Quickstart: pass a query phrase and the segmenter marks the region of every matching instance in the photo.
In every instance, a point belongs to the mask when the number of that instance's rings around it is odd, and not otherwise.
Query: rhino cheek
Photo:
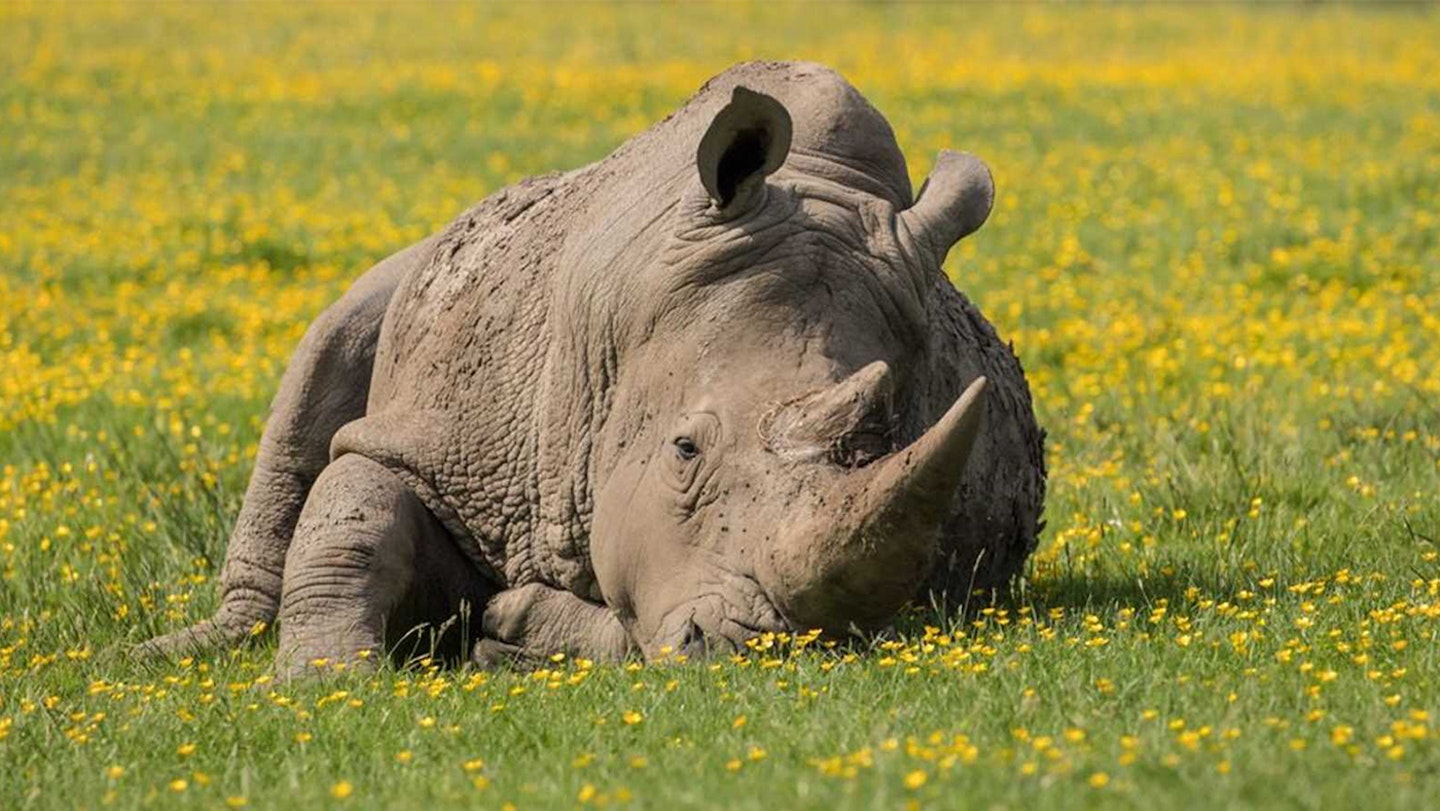
[[[644,465],[631,463],[618,468],[599,492],[591,531],[590,554],[597,582],[605,602],[614,612],[629,631],[635,618],[634,594],[638,575],[639,548],[644,542],[641,528],[645,522],[636,520],[630,508],[644,479]]]
[[[613,609],[636,643],[653,656],[651,641],[663,635],[661,624],[674,607],[684,602],[687,592],[693,590],[694,578],[688,574],[692,567],[687,551],[686,528],[673,509],[673,494],[654,473],[655,465],[636,462],[616,472],[602,492],[592,529],[591,553],[594,570],[605,602]]]

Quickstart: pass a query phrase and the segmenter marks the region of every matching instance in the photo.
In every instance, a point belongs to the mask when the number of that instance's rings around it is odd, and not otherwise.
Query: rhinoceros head
[[[994,197],[989,171],[973,156],[945,152],[913,205],[899,150],[881,117],[846,84],[814,110],[795,111],[773,96],[737,85],[709,123],[682,178],[655,184],[654,196],[671,196],[653,219],[663,237],[623,252],[627,284],[613,329],[618,346],[599,444],[590,551],[599,590],[646,652],[736,645],[759,631],[819,628],[834,632],[885,623],[916,590],[928,573],[982,414],[985,379],[976,379],[937,423],[915,427],[917,377],[928,350],[926,300],[948,248],[984,222]]]

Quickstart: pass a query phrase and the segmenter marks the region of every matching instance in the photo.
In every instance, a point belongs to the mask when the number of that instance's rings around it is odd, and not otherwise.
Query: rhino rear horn
[[[952,246],[984,224],[992,208],[995,194],[992,175],[983,161],[971,154],[944,150],[939,155],[934,168],[919,192],[913,205],[898,216],[902,234],[908,234],[916,249],[933,256],[937,265],[942,263]]]
[[[718,113],[700,142],[697,153],[697,165],[701,181],[715,206],[723,211],[736,208],[758,196],[756,192],[763,188],[763,179],[780,168],[789,153],[793,130],[791,118],[785,107],[773,97],[741,87],[735,87],[729,104]]]

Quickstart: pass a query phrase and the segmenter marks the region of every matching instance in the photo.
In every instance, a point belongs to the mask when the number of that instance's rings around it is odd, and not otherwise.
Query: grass
[[[575,805],[773,807],[1426,806],[1440,789],[1440,560],[1440,86],[1440,18],[1430,9],[945,8],[904,6],[486,7],[46,5],[0,5],[0,794],[13,807]],[[1049,530],[1013,594],[958,618],[913,611],[895,634],[846,648],[770,638],[737,659],[605,668],[565,660],[536,675],[412,669],[275,688],[265,644],[211,660],[152,667],[126,658],[126,645],[207,614],[216,605],[215,577],[276,380],[306,323],[370,262],[436,229],[468,203],[520,176],[589,162],[674,108],[704,79],[739,58],[816,58],[844,71],[891,119],[918,182],[942,146],[977,151],[994,167],[1001,195],[993,220],[950,258],[949,273],[1017,346],[1050,437]]]

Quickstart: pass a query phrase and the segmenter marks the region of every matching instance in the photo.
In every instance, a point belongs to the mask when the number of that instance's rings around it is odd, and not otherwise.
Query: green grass
[[[0,6],[0,807],[192,806],[447,805],[722,807],[1430,806],[1440,789],[1440,561],[1440,53],[1440,18],[1430,9],[959,8],[904,6],[216,7],[211,6]],[[213,611],[218,569],[274,386],[306,323],[371,262],[435,230],[469,203],[519,176],[590,162],[673,109],[711,73],[754,56],[817,58],[845,72],[892,121],[918,183],[942,146],[974,150],[993,166],[1001,194],[991,222],[953,254],[948,270],[1022,356],[1050,442],[1049,529],[1013,593],[956,617],[916,609],[880,638],[792,652],[782,644],[735,659],[588,669],[567,660],[542,675],[394,668],[278,687],[268,682],[270,642],[207,661],[151,666],[128,657],[128,646]]]

